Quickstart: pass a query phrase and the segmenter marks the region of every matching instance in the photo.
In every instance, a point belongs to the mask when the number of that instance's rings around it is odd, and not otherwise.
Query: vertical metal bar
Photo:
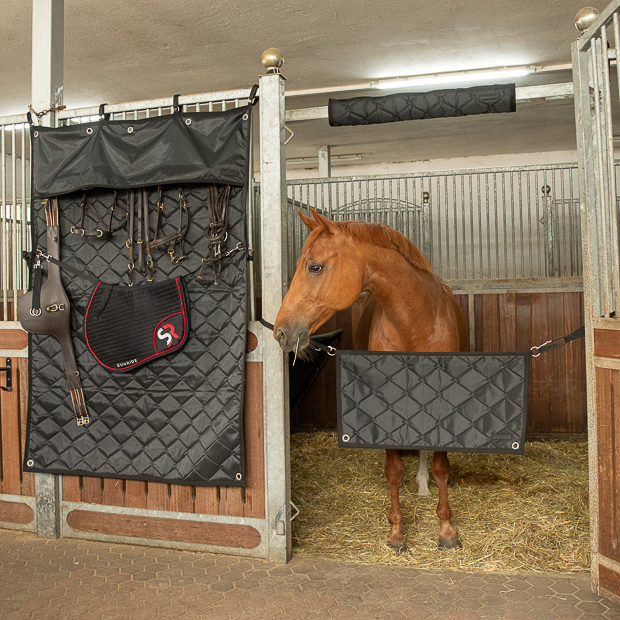
[[[28,219],[28,208],[27,210],[28,201],[27,197],[28,189],[26,178],[26,161],[30,158],[27,158],[26,145],[27,143],[26,138],[27,126],[25,123],[22,128],[22,139],[21,143],[22,153],[21,176],[22,180],[21,226],[22,250],[29,250]],[[22,261],[21,277],[20,279],[22,292],[26,290],[28,285],[27,280],[27,268],[26,261]]]
[[[474,223],[475,219],[474,214],[473,183],[473,176],[470,172],[469,177],[469,201],[470,223],[470,236],[471,258],[471,279],[476,278],[475,253],[475,247],[474,240],[477,238],[474,231]]]
[[[0,243],[1,253],[0,278],[0,287],[2,291],[3,313],[3,321],[9,321],[8,312],[8,247],[6,231],[7,211],[7,189],[6,184],[7,180],[6,161],[6,149],[5,126],[0,126],[1,131],[0,140],[0,151],[2,159],[1,168],[1,173],[2,189],[0,198],[1,202],[0,219]]]
[[[19,249],[17,219],[17,179],[16,126],[13,124],[12,133],[12,164],[11,169],[12,183],[11,228],[11,242],[12,264],[13,320],[17,320],[18,281],[18,253]]]
[[[285,255],[287,245],[283,223],[282,214],[286,205],[284,133],[285,114],[284,101],[284,79],[278,74],[260,76],[261,103],[260,108],[262,270],[262,310],[264,316],[275,317],[283,300],[283,291],[287,281]],[[285,564],[291,556],[290,505],[289,400],[287,359],[274,338],[265,337],[263,351],[263,402],[265,421],[265,433],[266,513],[268,532],[268,560]]]
[[[613,299],[610,298],[610,312],[620,310],[620,288],[618,284],[620,277],[620,269],[618,251],[618,218],[615,171],[613,133],[612,108],[608,54],[607,28],[603,26],[601,30],[601,42],[604,56],[601,63],[603,74],[604,87],[603,92],[605,111],[605,124],[606,132],[605,141],[600,144],[605,144],[605,158],[607,163],[609,220],[610,246],[610,286],[612,290]]]
[[[35,110],[48,109],[62,104],[63,86],[64,34],[64,0],[33,0],[32,25],[32,85],[31,100]],[[35,478],[37,536],[43,538],[58,538],[60,534],[60,479],[58,475],[36,473]],[[56,125],[56,115],[53,111],[43,118],[43,123],[52,127]]]
[[[511,221],[512,243],[512,258],[513,264],[512,273],[512,277],[516,279],[517,265],[516,230],[515,209],[514,178],[514,174],[511,170],[509,180],[510,201],[511,207]]]

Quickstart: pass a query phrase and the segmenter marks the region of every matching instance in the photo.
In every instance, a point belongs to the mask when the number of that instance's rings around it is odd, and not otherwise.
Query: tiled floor
[[[60,540],[37,539],[33,534],[0,529],[0,616],[3,620],[56,619],[112,620],[205,619],[218,620],[291,618],[295,620],[341,618],[376,619],[478,620],[482,618],[511,620],[620,619],[620,608],[591,593],[588,575],[528,574],[524,575],[478,574],[424,571],[416,569],[366,565],[295,557],[287,566],[270,564],[262,560],[64,539]]]

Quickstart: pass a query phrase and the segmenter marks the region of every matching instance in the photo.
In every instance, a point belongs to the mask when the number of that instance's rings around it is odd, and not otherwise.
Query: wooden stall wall
[[[569,334],[583,324],[583,294],[578,292],[526,293],[507,292],[495,294],[475,294],[474,299],[475,351],[522,351],[553,338]],[[527,439],[579,437],[586,438],[587,428],[584,339],[579,339],[532,360],[529,390]],[[291,419],[291,430],[306,431],[336,428],[336,359],[330,359]],[[352,308],[338,313],[319,331],[328,332],[340,327],[345,331],[340,346],[342,350],[351,349],[360,307],[357,303]],[[456,295],[465,315],[469,320],[469,301],[467,295]]]
[[[20,501],[20,498],[33,498],[35,494],[35,474],[21,471],[25,446],[28,397],[28,358],[23,356],[28,344],[28,336],[14,321],[0,322],[0,367],[7,367],[7,359],[11,360],[12,391],[0,391],[0,524],[29,529],[34,528],[34,513],[32,509],[33,501]],[[0,386],[6,387],[6,375],[3,371],[0,375]],[[13,303],[7,310],[9,318],[13,318]],[[0,304],[0,316],[4,315],[2,304]]]

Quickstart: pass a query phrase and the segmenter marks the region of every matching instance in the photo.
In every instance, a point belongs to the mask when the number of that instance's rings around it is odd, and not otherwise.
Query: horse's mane
[[[432,274],[433,272],[429,261],[415,245],[401,233],[392,228],[380,223],[371,223],[355,221],[346,221],[339,223],[339,226],[360,241],[370,243],[388,249],[393,249],[399,252],[412,266]]]

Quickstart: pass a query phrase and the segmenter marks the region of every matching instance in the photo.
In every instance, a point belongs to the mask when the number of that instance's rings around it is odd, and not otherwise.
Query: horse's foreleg
[[[429,476],[427,462],[427,458],[428,452],[424,450],[419,450],[419,461],[418,470],[416,475],[416,479],[418,486],[418,496],[429,496],[430,492],[428,486]]]
[[[450,464],[446,453],[435,451],[433,457],[431,464],[431,469],[439,490],[439,500],[437,508],[437,514],[440,521],[439,540],[439,548],[457,548],[461,546],[456,530],[452,525],[450,520],[451,516],[451,512],[448,499],[447,484],[450,472]]]
[[[385,473],[390,489],[391,506],[388,515],[388,520],[391,526],[391,533],[388,542],[391,547],[400,551],[405,551],[407,547],[405,540],[402,534],[402,515],[399,498],[399,489],[404,473],[404,464],[399,450],[386,450],[386,454]]]

